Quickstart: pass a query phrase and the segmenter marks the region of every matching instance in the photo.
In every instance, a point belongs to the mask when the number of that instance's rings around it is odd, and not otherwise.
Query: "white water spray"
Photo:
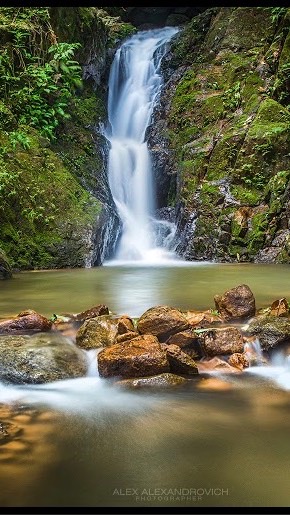
[[[162,77],[160,71],[161,62],[167,48],[167,44],[179,29],[172,27],[165,28],[139,32],[123,43],[116,53],[111,69],[109,81],[108,116],[109,122],[105,134],[110,144],[108,168],[109,184],[123,227],[115,258],[119,262],[137,262],[152,263],[166,261],[175,257],[174,253],[169,250],[175,231],[175,226],[167,221],[155,220],[154,215],[155,208],[154,197],[154,186],[150,156],[146,140],[146,130],[151,121],[152,113],[162,86]]]

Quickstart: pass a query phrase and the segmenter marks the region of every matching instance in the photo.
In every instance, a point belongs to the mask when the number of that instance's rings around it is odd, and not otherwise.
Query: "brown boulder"
[[[166,344],[173,344],[178,346],[181,348],[188,347],[192,345],[198,341],[198,335],[194,332],[193,328],[182,332],[179,332],[169,337],[169,338],[166,342]]]
[[[180,332],[189,328],[189,324],[183,313],[176,309],[168,306],[157,306],[149,309],[140,317],[137,324],[137,328],[140,334],[151,334],[157,337],[161,341],[165,341],[173,334]]]
[[[245,368],[249,367],[249,362],[245,353],[233,353],[228,359],[228,363],[232,366],[238,368],[239,370],[243,370]]]
[[[228,328],[214,329],[210,329],[204,332],[199,335],[199,340],[203,351],[205,355],[209,356],[224,355],[236,353],[242,353],[244,350],[244,344],[243,337],[241,333],[237,328],[233,327],[226,327]]]
[[[152,335],[142,335],[124,343],[119,344],[115,344],[102,350],[98,355],[98,369],[101,377],[108,377],[119,376],[127,378],[157,375],[164,372],[169,372],[169,365],[165,351],[161,347],[156,337]]]
[[[119,343],[131,340],[134,338],[139,336],[140,335],[136,332],[131,331],[126,333],[119,335],[118,334],[115,340],[115,343]]]
[[[0,334],[18,334],[33,331],[45,332],[51,330],[52,326],[52,322],[45,317],[33,310],[22,311],[17,317],[7,320],[0,322]]]
[[[169,373],[163,373],[158,375],[140,378],[133,378],[122,380],[117,381],[114,385],[131,389],[151,389],[149,390],[175,388],[187,384],[189,380],[175,374]]]
[[[128,332],[134,332],[135,330],[133,322],[131,318],[127,316],[122,316],[118,318],[117,331],[118,335],[122,335]]]
[[[251,290],[246,284],[242,284],[225,292],[222,296],[218,295],[214,296],[214,299],[217,310],[219,311],[224,320],[232,320],[248,318],[254,316],[256,310],[255,303],[255,299]]]
[[[73,316],[73,319],[77,321],[82,321],[93,318],[103,315],[109,315],[109,310],[107,306],[102,304],[101,304],[87,310],[77,314]]]
[[[84,349],[92,349],[106,346],[110,346],[114,344],[117,333],[117,320],[113,319],[109,316],[103,315],[105,316],[99,316],[91,319],[87,319],[82,325],[79,329],[76,335],[76,344],[80,347]]]
[[[289,314],[289,309],[287,300],[284,298],[280,298],[282,299],[275,300],[271,305],[270,309],[270,313],[269,315],[273,316],[277,316],[279,317],[284,316],[288,316]]]
[[[170,371],[173,373],[190,375],[194,374],[198,374],[198,369],[196,364],[192,358],[187,354],[183,352],[179,346],[172,344],[170,345],[164,345],[169,363],[170,367]]]
[[[214,323],[218,323],[223,322],[223,320],[219,315],[215,314],[210,310],[209,310],[201,312],[191,311],[189,311],[184,314],[191,326],[196,327],[200,327],[210,325]]]

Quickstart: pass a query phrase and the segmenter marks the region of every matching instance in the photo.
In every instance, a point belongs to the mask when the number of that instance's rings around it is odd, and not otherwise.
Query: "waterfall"
[[[111,68],[109,80],[108,111],[108,123],[104,133],[110,145],[108,164],[108,176],[111,192],[122,223],[122,231],[117,248],[115,258],[119,262],[138,262],[147,263],[165,261],[175,257],[174,252],[169,250],[175,234],[175,227],[173,223],[155,219],[155,193],[151,161],[146,139],[146,130],[152,120],[152,114],[162,86],[162,76],[160,70],[161,61],[167,49],[167,44],[179,29],[172,27],[164,28],[138,32],[123,43],[116,53]]]

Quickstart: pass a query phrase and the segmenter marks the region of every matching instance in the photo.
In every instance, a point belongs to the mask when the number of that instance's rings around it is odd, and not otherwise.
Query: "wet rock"
[[[167,339],[166,344],[175,344],[181,348],[184,348],[185,346],[189,346],[198,340],[198,337],[196,333],[190,328],[189,330],[183,331],[176,333]]]
[[[22,430],[17,426],[13,424],[8,422],[0,421],[0,445],[5,444],[13,439],[20,434]]]
[[[157,306],[149,309],[140,317],[137,324],[137,328],[140,334],[151,334],[156,336],[161,341],[165,341],[172,335],[187,329],[189,328],[189,324],[183,313],[176,309],[168,306]]]
[[[10,279],[12,276],[12,271],[7,257],[4,251],[0,248],[0,280],[3,279]]]
[[[182,377],[175,374],[169,373],[163,373],[158,375],[140,378],[134,378],[124,380],[120,380],[115,383],[115,385],[131,389],[151,389],[149,390],[174,388],[188,384],[188,380]]]
[[[203,360],[197,363],[197,368],[198,366],[199,373],[206,373],[212,371],[217,371],[226,373],[238,373],[237,368],[233,367],[228,363],[224,360],[221,359],[217,357],[215,357],[209,360]]]
[[[76,335],[76,345],[84,349],[92,349],[106,346],[110,346],[114,344],[117,333],[117,327],[118,321],[114,319],[109,316],[103,315],[105,316],[98,316],[98,317],[86,320],[83,324],[79,329]]]
[[[199,341],[197,341],[192,344],[192,345],[181,348],[183,352],[190,356],[193,360],[201,359],[204,355],[204,354]]]
[[[169,372],[169,363],[165,352],[161,347],[156,337],[152,335],[141,335],[127,342],[107,347],[98,354],[98,368],[100,376],[105,377],[120,376],[125,378],[156,375],[165,372]]]
[[[284,342],[290,340],[290,321],[283,317],[277,317],[268,315],[270,316],[259,316],[251,321],[247,328],[247,333],[254,336],[258,337],[262,350],[268,350],[275,347]]]
[[[222,296],[218,295],[214,296],[214,299],[217,310],[218,310],[223,318],[228,321],[231,320],[242,319],[251,317],[255,315],[256,308],[255,305],[255,299],[251,290],[247,285],[243,284],[226,291]]]
[[[134,326],[133,321],[130,317],[126,316],[122,316],[118,318],[117,329],[117,331],[118,335],[122,335],[128,332],[134,332],[135,330]]]
[[[77,314],[73,316],[73,319],[77,321],[84,321],[88,319],[94,318],[98,316],[105,315],[109,315],[109,310],[107,306],[103,304],[101,304],[87,310]]]
[[[0,380],[18,384],[30,383],[35,384],[50,382],[62,379],[73,378],[86,375],[87,367],[86,356],[82,350],[80,350],[67,339],[58,333],[40,333],[32,336],[28,336],[18,335],[0,336]]]
[[[129,332],[119,335],[118,334],[115,340],[115,343],[119,343],[131,340],[134,338],[139,336],[140,335],[136,332]]]
[[[0,322],[0,334],[14,334],[25,333],[31,331],[36,331],[43,332],[51,330],[52,326],[52,322],[45,317],[38,313],[33,310],[22,311],[17,317],[7,320]]]
[[[201,357],[202,353],[198,337],[193,328],[189,328],[189,330],[184,331],[171,336],[166,342],[166,344],[173,344],[178,346],[187,354],[193,358]]]
[[[236,353],[242,353],[244,349],[243,337],[241,333],[237,328],[233,327],[226,327],[228,328],[216,329],[210,329],[206,331],[199,335],[199,340],[203,351],[205,355],[210,356],[220,355],[224,355]]]
[[[170,371],[173,373],[191,375],[198,374],[198,369],[196,364],[194,360],[187,354],[183,352],[179,346],[172,344],[168,345],[164,345],[169,363],[170,367]]]
[[[219,315],[215,314],[210,310],[206,311],[200,312],[191,311],[188,311],[188,312],[184,314],[191,326],[196,327],[205,327],[214,323],[218,323],[223,322],[223,320]]]
[[[281,299],[276,300],[271,304],[270,311],[270,315],[273,316],[281,317],[282,316],[288,316],[289,314],[289,308],[287,300],[285,298],[281,298]]]
[[[232,366],[238,368],[239,370],[243,370],[245,368],[249,367],[249,362],[245,353],[233,353],[228,359],[228,363]]]

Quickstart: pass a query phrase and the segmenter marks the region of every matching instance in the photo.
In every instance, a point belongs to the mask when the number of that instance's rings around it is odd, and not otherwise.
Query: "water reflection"
[[[214,308],[213,296],[241,283],[247,283],[254,293],[258,307],[266,306],[275,299],[283,297],[290,298],[289,265],[232,264],[194,263],[187,262],[186,266],[173,266],[145,267],[127,266],[101,267],[90,269],[72,269],[26,272],[15,274],[13,280],[0,282],[1,295],[0,300],[0,317],[15,314],[30,307],[50,317],[53,313],[78,312],[100,303],[106,303],[111,310],[119,314],[124,313],[137,317],[150,307],[159,304],[165,304],[178,307],[185,310],[190,308],[201,309]]]
[[[220,507],[289,506],[290,500],[288,475],[290,450],[288,437],[290,420],[289,409],[290,393],[277,390],[254,376],[250,381],[240,376],[234,390],[222,393],[200,392],[194,389],[160,395],[155,400],[144,394],[124,394],[124,400],[116,395],[115,402],[105,406],[105,392],[102,412],[98,402],[87,407],[87,414],[55,406],[55,398],[51,398],[52,410],[43,412],[47,426],[42,429],[41,410],[35,421],[17,421],[23,426],[24,435],[9,449],[11,467],[3,463],[0,472],[0,501],[4,507],[12,506],[139,507]],[[169,497],[163,493],[182,489],[192,490],[190,496],[183,500],[176,494]],[[98,386],[86,384],[87,394],[91,400],[101,394]],[[85,408],[85,397],[77,402]],[[132,490],[126,495],[121,495],[127,488]],[[159,499],[154,495],[157,489]]]

